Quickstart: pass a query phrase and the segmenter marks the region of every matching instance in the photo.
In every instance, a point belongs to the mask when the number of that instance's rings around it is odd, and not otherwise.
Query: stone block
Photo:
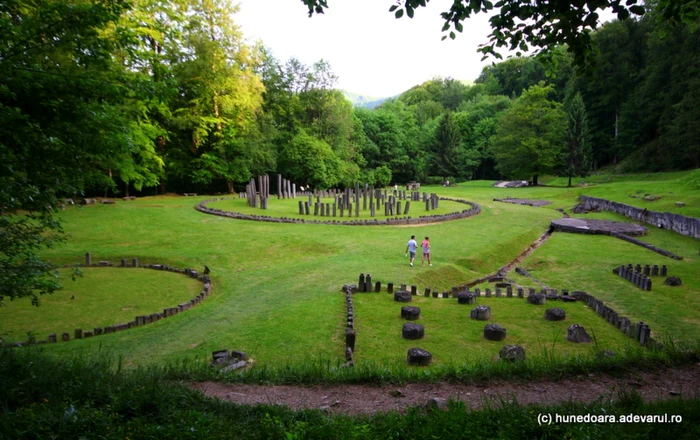
[[[424,336],[424,329],[423,325],[412,323],[404,323],[402,329],[402,338],[412,340],[422,339]]]
[[[484,338],[491,341],[501,341],[505,339],[506,335],[506,329],[501,326],[501,325],[493,323],[494,324],[487,324],[484,328],[483,332],[484,334]]]

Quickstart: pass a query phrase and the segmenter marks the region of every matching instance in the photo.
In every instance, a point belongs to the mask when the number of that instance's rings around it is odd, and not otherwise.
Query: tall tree
[[[585,105],[579,92],[572,99],[567,108],[567,124],[566,139],[568,152],[564,173],[568,178],[568,187],[571,187],[572,177],[579,176],[584,176],[590,168],[591,147],[590,142],[590,136]]]
[[[434,175],[438,175],[444,178],[460,175],[464,164],[460,163],[461,156],[460,149],[462,139],[460,131],[451,112],[447,112],[442,117],[439,122],[435,131],[435,137],[432,145],[431,170]]]
[[[549,100],[548,96],[553,93],[553,86],[534,85],[528,89],[501,118],[497,131],[492,140],[492,148],[496,163],[496,168],[505,176],[515,178],[525,178],[530,175],[533,186],[538,184],[538,176],[543,173],[552,172],[561,160],[564,146],[566,125],[566,116],[559,103]]]

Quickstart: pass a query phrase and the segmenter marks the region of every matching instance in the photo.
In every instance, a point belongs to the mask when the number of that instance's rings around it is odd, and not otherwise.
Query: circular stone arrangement
[[[601,220],[574,218],[562,218],[551,221],[551,227],[555,230],[566,232],[590,234],[597,234],[610,235],[610,233],[616,233],[631,236],[641,236],[646,235],[647,229],[637,224],[631,223]]]
[[[205,200],[194,206],[196,210],[203,213],[237,219],[278,223],[324,224],[331,225],[342,225],[359,226],[366,225],[370,226],[385,225],[405,225],[439,223],[446,221],[465,218],[480,214],[481,208],[479,204],[460,199],[441,197],[439,199],[468,205],[471,209],[466,209],[459,212],[422,216],[415,218],[411,217],[401,218],[388,218],[384,220],[373,219],[341,221],[331,220],[310,220],[295,218],[245,214],[213,208],[208,208],[205,204],[218,201],[228,200],[229,198],[223,197]]]

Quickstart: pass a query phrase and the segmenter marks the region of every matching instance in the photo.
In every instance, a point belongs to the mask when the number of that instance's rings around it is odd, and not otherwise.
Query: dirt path
[[[423,406],[435,397],[442,406],[448,399],[464,401],[468,408],[478,409],[488,402],[499,404],[500,400],[509,401],[515,400],[521,404],[555,404],[570,401],[591,402],[601,398],[608,400],[617,398],[620,392],[635,390],[646,400],[674,399],[678,396],[691,397],[700,397],[700,364],[633,374],[622,378],[601,374],[593,374],[557,381],[537,381],[525,383],[501,381],[478,385],[467,385],[442,383],[432,384],[409,384],[402,386],[388,386],[378,387],[363,385],[314,386],[264,386],[207,382],[191,384],[191,387],[209,396],[240,404],[255,405],[262,404],[287,406],[294,410],[307,409],[320,409],[339,414],[370,414],[395,410],[401,412],[410,407]]]

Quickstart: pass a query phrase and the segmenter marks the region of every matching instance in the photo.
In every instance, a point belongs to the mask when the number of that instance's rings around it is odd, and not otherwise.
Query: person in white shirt
[[[406,251],[406,256],[410,256],[410,261],[409,263],[412,268],[413,266],[417,248],[417,243],[415,240],[415,235],[412,235],[410,240],[408,241]]]

